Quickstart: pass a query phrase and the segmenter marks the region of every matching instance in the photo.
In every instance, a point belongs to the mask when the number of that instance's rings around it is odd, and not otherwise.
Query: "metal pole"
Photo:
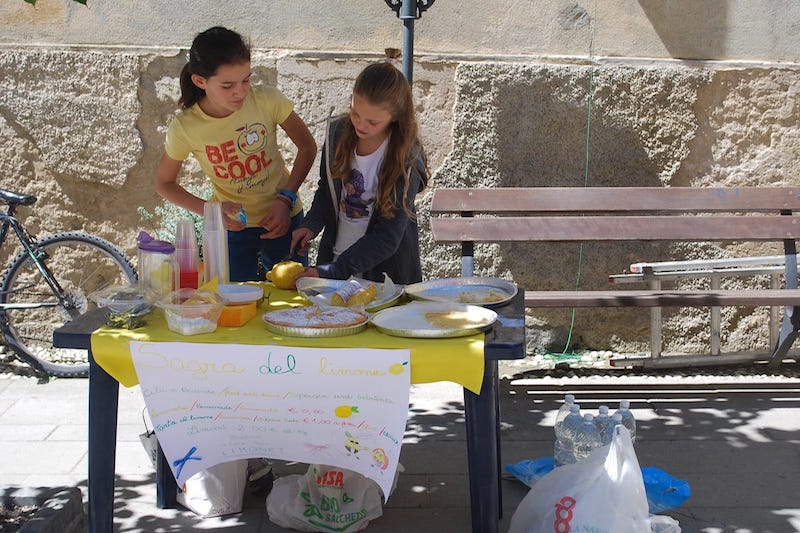
[[[421,17],[422,13],[428,9],[436,0],[385,0],[386,4],[391,8],[404,23],[403,34],[403,60],[402,71],[410,85],[413,83],[414,27],[415,20]]]
[[[403,35],[403,58],[402,71],[409,84],[413,84],[413,57],[414,51],[413,47],[414,41],[414,29],[415,19],[410,19],[404,20]],[[412,0],[404,0],[404,3],[410,2]]]
[[[402,0],[402,5],[399,17],[403,22],[403,73],[409,84],[413,84],[413,53],[414,29],[415,21],[417,17],[417,4],[416,0]]]

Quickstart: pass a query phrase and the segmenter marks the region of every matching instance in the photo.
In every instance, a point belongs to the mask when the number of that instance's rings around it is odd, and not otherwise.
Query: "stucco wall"
[[[439,0],[415,24],[414,92],[424,140],[434,174],[432,186],[719,185],[797,184],[800,164],[800,2],[605,0],[595,2]],[[152,189],[153,174],[161,152],[165,128],[176,109],[178,74],[193,34],[214,24],[225,24],[250,37],[256,50],[253,63],[255,80],[276,85],[292,99],[321,146],[325,117],[347,109],[353,78],[387,46],[402,47],[402,24],[382,0],[343,0],[324,3],[292,0],[253,2],[200,0],[191,2],[89,1],[89,8],[67,0],[38,0],[35,9],[21,0],[0,3],[0,147],[0,187],[37,194],[39,201],[26,220],[34,232],[84,229],[112,240],[133,254],[135,237],[140,229],[156,230],[161,220],[143,220],[138,209],[157,213],[164,205]],[[575,285],[579,260],[576,247],[516,245],[479,246],[477,268],[481,274],[514,278],[522,287],[569,288]],[[632,261],[724,256],[743,252],[709,245],[663,246],[628,245],[585,249],[581,266],[581,287],[602,286],[608,273],[619,273]],[[647,342],[648,312],[629,310],[580,310],[576,316],[573,339],[592,348],[643,349]],[[723,350],[766,349],[766,312],[730,308],[723,313]],[[703,350],[709,336],[707,312],[665,310],[665,349]],[[559,348],[572,317],[569,310],[530,314],[532,349]],[[419,202],[426,277],[446,276],[458,273],[457,250],[434,248],[427,232],[427,194]],[[198,185],[206,182],[195,164],[186,164],[183,182]],[[316,181],[315,169],[301,192],[308,201]],[[587,170],[586,124],[591,116]]]

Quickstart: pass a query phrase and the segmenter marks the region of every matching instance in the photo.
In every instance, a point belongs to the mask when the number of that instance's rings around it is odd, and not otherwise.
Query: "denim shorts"
[[[262,227],[250,227],[240,231],[228,231],[228,242],[230,281],[264,281],[265,272],[270,270],[274,264],[282,260],[289,252],[292,231],[297,228],[304,218],[303,211],[292,217],[289,231],[281,237],[273,239],[263,239],[259,237],[267,232]],[[295,254],[291,259],[307,266],[308,262],[308,257]]]

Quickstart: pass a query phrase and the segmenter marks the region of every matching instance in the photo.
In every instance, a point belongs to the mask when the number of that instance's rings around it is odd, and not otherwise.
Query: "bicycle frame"
[[[70,312],[69,306],[65,305],[65,300],[63,296],[63,289],[47,267],[41,260],[47,254],[42,250],[37,250],[34,245],[35,239],[29,235],[20,222],[14,217],[15,205],[9,203],[6,213],[0,213],[0,220],[2,224],[0,228],[0,250],[5,245],[10,227],[14,231],[20,243],[53,293],[58,298],[58,302],[31,304],[20,304],[0,303],[0,311],[38,307],[55,307],[61,305]]]

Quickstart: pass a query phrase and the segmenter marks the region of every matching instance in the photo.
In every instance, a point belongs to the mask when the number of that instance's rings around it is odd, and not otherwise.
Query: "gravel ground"
[[[500,376],[506,379],[524,377],[572,378],[587,377],[632,377],[701,379],[716,378],[751,380],[759,380],[767,377],[774,378],[800,379],[800,362],[785,362],[775,368],[763,363],[720,364],[705,366],[670,368],[644,369],[611,367],[610,358],[618,358],[624,355],[608,351],[587,351],[571,356],[565,356],[558,354],[550,354],[531,356],[521,360],[499,362]]]

